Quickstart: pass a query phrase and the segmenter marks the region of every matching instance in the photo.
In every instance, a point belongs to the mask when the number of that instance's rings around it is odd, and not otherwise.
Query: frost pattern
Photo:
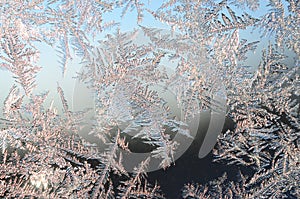
[[[3,113],[0,117],[0,196],[7,198],[30,198],[165,198],[158,184],[151,185],[147,179],[147,167],[151,158],[159,159],[164,170],[172,165],[177,143],[172,140],[174,132],[181,133],[189,139],[189,134],[180,122],[173,117],[165,101],[149,88],[159,82],[171,87],[182,104],[185,119],[194,114],[195,103],[199,103],[200,110],[219,109],[217,101],[212,100],[212,94],[219,90],[221,85],[226,88],[228,110],[227,117],[234,121],[235,127],[221,134],[213,151],[214,161],[227,165],[233,164],[250,167],[254,173],[247,177],[241,171],[237,181],[229,181],[225,175],[205,184],[195,183],[186,184],[182,190],[182,198],[300,198],[299,145],[300,120],[299,41],[299,18],[300,2],[295,0],[269,0],[266,11],[261,17],[253,14],[263,8],[262,1],[255,0],[221,1],[210,1],[170,0],[163,3],[155,10],[151,9],[152,2],[137,0],[112,1],[108,0],[78,0],[20,1],[0,0],[0,68],[9,71],[16,79],[3,103]],[[57,84],[57,93],[61,100],[64,114],[59,114],[53,103],[46,103],[49,92],[36,94],[36,77],[43,66],[39,66],[39,51],[36,45],[41,42],[56,48],[63,76],[67,74],[67,68],[74,55],[82,59],[85,70],[76,77],[91,87],[96,95],[96,116],[91,134],[106,146],[106,152],[99,152],[98,145],[83,139],[78,132],[84,124],[84,118],[88,111],[72,112],[61,85]],[[137,164],[133,173],[128,173],[123,164],[123,153],[131,153],[130,140],[123,134],[139,129],[139,133],[132,136],[153,147],[152,156]],[[104,15],[113,13],[121,8],[121,17],[134,13],[136,17],[137,30],[125,33],[120,30],[121,21],[107,21]],[[137,45],[131,42],[139,31],[149,37],[151,42],[144,45]],[[168,77],[165,67],[161,68],[164,59],[177,63],[175,73]],[[146,23],[146,15],[170,28],[171,32],[161,30]],[[260,64],[247,66],[249,57],[256,50]],[[97,36],[112,28],[113,33],[96,43]],[[255,41],[243,36],[243,30],[259,35]],[[126,129],[115,128],[125,123],[129,124]],[[175,130],[166,134],[166,127]]]

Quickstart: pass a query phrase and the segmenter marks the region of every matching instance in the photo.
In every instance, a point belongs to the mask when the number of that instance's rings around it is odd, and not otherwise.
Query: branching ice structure
[[[269,0],[266,5],[264,1],[252,0],[202,1],[174,0],[166,1],[160,5],[156,3],[137,0],[112,1],[108,0],[78,0],[20,1],[0,0],[0,68],[9,72],[16,82],[12,86],[0,79],[0,87],[9,87],[10,91],[3,98],[3,109],[0,118],[0,197],[8,198],[166,198],[158,184],[150,184],[147,179],[147,169],[153,158],[159,159],[161,168],[174,167],[174,155],[179,144],[173,140],[174,136],[181,133],[186,140],[193,137],[187,129],[188,119],[195,115],[195,109],[220,111],[223,107],[211,96],[223,86],[226,91],[227,115],[236,125],[221,134],[213,151],[215,161],[226,166],[233,164],[245,166],[253,171],[247,178],[241,170],[237,181],[232,181],[223,176],[205,184],[194,182],[182,187],[182,198],[300,198],[299,145],[300,120],[299,93],[300,19],[299,14],[300,2],[295,0]],[[95,115],[89,137],[98,140],[93,142],[80,134],[90,110],[73,111],[61,85],[57,84],[57,94],[61,100],[62,114],[53,102],[48,105],[48,91],[37,94],[37,77],[43,68],[39,61],[39,42],[57,49],[60,66],[65,77],[72,60],[79,57],[85,69],[77,75],[78,80],[88,85],[95,95]],[[151,87],[161,82],[173,89],[182,110],[182,121],[175,117],[165,100]],[[123,156],[137,150],[132,143],[137,138],[143,149],[152,152],[150,156],[137,163],[132,171],[125,170]],[[134,14],[137,30],[122,31],[122,20],[108,20],[110,14],[117,14],[122,17]],[[141,46],[132,43],[137,32],[145,34],[152,41]],[[175,72],[171,74],[161,66],[175,62]],[[119,127],[128,122],[127,130],[128,136]],[[110,31],[105,39],[98,38]],[[152,27],[152,22],[164,27]],[[141,127],[136,135],[131,132]],[[153,21],[146,23],[150,17]],[[259,64],[252,64],[259,60]]]

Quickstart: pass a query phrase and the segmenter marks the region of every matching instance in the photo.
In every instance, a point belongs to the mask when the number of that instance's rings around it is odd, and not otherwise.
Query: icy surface
[[[200,1],[172,0],[162,3],[138,0],[113,1],[109,0],[41,1],[0,0],[0,97],[2,105],[0,114],[0,197],[11,198],[196,198],[300,198],[300,152],[299,148],[300,116],[299,96],[300,2],[295,0],[271,0],[267,1],[249,0]],[[186,156],[193,175],[208,174],[207,178],[187,179],[189,167],[166,180],[165,176],[184,165],[181,160]],[[90,96],[88,101],[84,92],[74,94],[72,86],[62,82],[71,76],[86,87]],[[45,79],[39,79],[47,62],[52,64],[50,72]],[[74,60],[79,60],[81,69],[76,75],[67,73],[75,69]],[[41,44],[57,52],[55,56],[40,48]],[[132,154],[140,154],[141,158],[128,161]],[[77,105],[70,100],[70,95],[78,98]],[[204,164],[208,159],[212,167],[207,169]],[[211,170],[217,166],[220,175]],[[216,142],[213,151],[204,158]],[[61,72],[57,73],[55,68],[60,68]]]

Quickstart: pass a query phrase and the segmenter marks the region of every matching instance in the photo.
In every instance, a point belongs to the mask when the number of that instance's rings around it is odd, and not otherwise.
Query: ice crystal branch
[[[30,94],[35,86],[35,79],[36,73],[41,69],[36,63],[37,59],[35,58],[38,56],[38,52],[33,51],[30,47],[27,47],[25,43],[23,43],[18,34],[16,29],[6,29],[1,39],[1,48],[3,51],[4,55],[1,56],[1,66],[5,68],[14,74],[17,81],[22,86],[25,91],[26,95],[30,95]]]

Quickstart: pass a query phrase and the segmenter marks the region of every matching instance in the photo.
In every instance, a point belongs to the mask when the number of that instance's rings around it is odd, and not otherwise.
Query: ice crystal
[[[0,68],[10,72],[15,82],[10,86],[0,78],[0,85],[11,89],[4,95],[0,124],[0,197],[13,198],[164,198],[169,196],[160,190],[159,181],[152,184],[147,175],[153,161],[159,162],[157,169],[162,168],[166,172],[176,167],[176,155],[185,145],[177,140],[175,136],[182,136],[183,141],[189,143],[197,137],[190,127],[200,113],[207,111],[211,113],[210,119],[225,112],[222,101],[227,105],[226,118],[232,121],[233,125],[221,133],[213,150],[213,161],[226,168],[238,164],[239,174],[233,180],[224,174],[204,184],[201,180],[188,183],[182,188],[182,198],[300,198],[299,143],[300,133],[299,29],[299,18],[300,2],[295,0],[271,0],[267,1],[249,0],[200,1],[182,0],[171,0],[161,3],[138,0],[76,0],[20,1],[0,0]],[[63,84],[57,82],[57,96],[60,101],[58,106],[53,100],[49,103],[50,90],[39,93],[37,77],[44,66],[40,62],[40,43],[56,49],[58,65],[66,78],[73,60],[81,60],[82,71],[77,73],[77,81],[85,85],[93,94],[93,104],[86,109],[73,111]],[[134,14],[135,29],[123,31],[124,20]],[[166,91],[175,95],[173,104],[163,95]],[[131,154],[143,155],[137,162],[131,161]],[[110,15],[115,15],[114,19],[110,20]],[[93,115],[88,122],[91,111]],[[104,39],[99,35],[107,35]]]

